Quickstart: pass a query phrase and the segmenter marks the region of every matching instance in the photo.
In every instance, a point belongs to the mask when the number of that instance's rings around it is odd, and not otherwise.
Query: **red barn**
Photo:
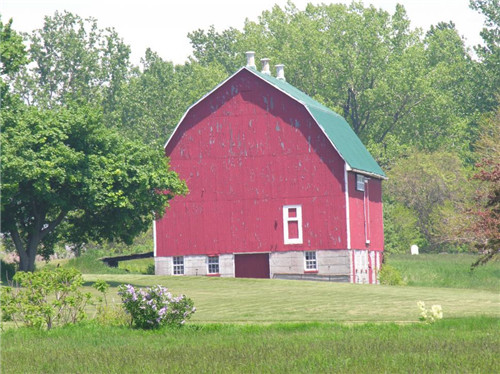
[[[187,184],[190,192],[186,197],[175,197],[163,218],[155,222],[155,270],[157,275],[187,275],[328,280],[375,284],[384,246],[381,183],[386,176],[343,118],[285,81],[282,65],[277,65],[278,73],[276,78],[269,73],[267,59],[263,59],[263,72],[256,71],[252,54],[248,54],[250,62],[189,108],[165,145],[171,166]]]

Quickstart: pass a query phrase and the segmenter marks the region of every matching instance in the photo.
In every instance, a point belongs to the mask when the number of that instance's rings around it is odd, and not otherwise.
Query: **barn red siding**
[[[382,251],[384,243],[383,224],[382,201],[382,180],[371,178],[368,182],[364,192],[356,190],[356,186],[355,173],[348,172],[349,190],[350,224],[351,244],[351,249],[365,249]],[[366,218],[368,233],[366,233],[365,222]],[[371,243],[366,243],[367,237]]]
[[[175,197],[163,220],[157,221],[157,256],[188,255],[192,254],[330,249],[347,249],[344,184],[344,162],[302,105],[243,69],[189,111],[166,147],[171,166],[186,181],[190,191],[186,197]],[[303,244],[284,245],[282,206],[302,204]]]

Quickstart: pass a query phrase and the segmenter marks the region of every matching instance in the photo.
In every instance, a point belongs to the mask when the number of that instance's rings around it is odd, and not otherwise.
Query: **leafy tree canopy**
[[[43,27],[25,36],[29,44],[28,54],[33,64],[24,67],[21,73],[15,75],[15,90],[28,104],[46,108],[78,102],[103,105],[104,115],[112,111],[117,97],[128,76],[130,65],[129,59],[130,49],[112,28],[99,29],[94,18],[84,19],[67,11],[57,12],[52,16],[45,16]]]
[[[101,112],[93,108],[80,105],[46,110],[25,106],[1,111],[1,132],[2,150],[1,159],[2,189],[1,216],[2,232],[12,239],[20,256],[20,270],[33,270],[37,250],[49,253],[55,241],[63,239],[70,243],[78,243],[90,240],[122,240],[129,243],[136,235],[149,227],[154,217],[163,215],[169,200],[175,195],[186,193],[186,186],[168,166],[161,149],[149,147],[128,140],[103,126]]]
[[[4,25],[0,18],[0,74],[3,75],[16,72],[28,62],[26,49],[22,41],[22,36],[12,29],[13,20],[11,19]]]
[[[479,71],[477,75],[478,92],[477,92],[479,100],[477,102],[478,107],[484,112],[494,112],[496,108],[500,103],[500,70],[500,4],[499,0],[470,0],[470,7],[475,10],[481,13],[486,17],[484,27],[480,34],[485,44],[476,46],[476,52],[483,62],[479,67]]]
[[[227,77],[220,64],[215,63],[205,66],[195,62],[187,63],[183,65],[175,65],[160,58],[158,54],[148,49],[142,61],[142,70],[135,73],[124,87],[113,116],[114,126],[121,129],[124,134],[135,139],[140,139],[146,143],[156,145],[164,145],[169,136],[188,107]]]
[[[424,152],[413,152],[409,157],[400,159],[393,167],[388,174],[389,179],[386,183],[386,218],[391,229],[392,238],[399,240],[407,245],[411,240],[424,247],[424,250],[435,250],[444,249],[448,245],[461,245],[460,237],[455,235],[458,230],[456,226],[468,221],[464,215],[474,189],[468,178],[469,174],[456,154],[445,152],[428,153]],[[454,222],[454,217],[460,217],[459,222]],[[401,236],[404,232],[408,233],[405,237]],[[413,219],[406,218],[413,215]],[[390,246],[397,246],[395,242]]]

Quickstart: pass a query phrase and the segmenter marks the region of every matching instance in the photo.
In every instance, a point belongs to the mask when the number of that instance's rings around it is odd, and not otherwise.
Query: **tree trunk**
[[[35,269],[35,264],[37,249],[43,240],[54,228],[58,226],[67,214],[67,210],[62,210],[54,220],[48,223],[45,222],[46,215],[45,211],[40,212],[35,207],[33,211],[33,215],[35,218],[33,225],[29,231],[30,233],[25,240],[22,240],[17,227],[11,230],[10,232],[20,258],[19,270],[24,271],[33,272]]]
[[[38,235],[36,238],[31,238],[26,247],[24,246],[18,231],[15,229],[11,231],[11,236],[15,245],[18,254],[20,259],[19,268],[20,271],[25,271],[32,272],[35,270],[36,250],[39,243]]]
[[[34,251],[29,249],[25,250],[23,248],[21,252],[18,248],[18,252],[20,257],[19,269],[20,271],[33,272],[35,269],[36,251],[36,247]]]

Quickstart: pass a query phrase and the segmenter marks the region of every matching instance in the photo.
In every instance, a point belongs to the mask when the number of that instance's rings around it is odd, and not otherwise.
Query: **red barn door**
[[[256,254],[235,254],[235,277],[248,278],[270,278],[269,255],[268,253],[260,253]]]

